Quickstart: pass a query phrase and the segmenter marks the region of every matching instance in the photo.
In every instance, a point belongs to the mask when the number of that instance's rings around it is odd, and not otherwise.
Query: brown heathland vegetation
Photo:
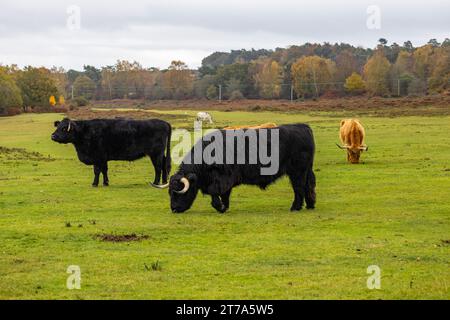
[[[153,101],[135,100],[126,100],[92,101],[91,108],[108,108],[112,109],[131,108],[146,110],[198,110],[209,111],[213,110],[224,111],[257,111],[304,112],[310,113],[317,112],[335,112],[336,116],[349,115],[357,115],[385,117],[410,116],[429,116],[450,115],[450,94],[434,95],[420,97],[388,98],[374,97],[355,97],[298,101],[280,100],[265,100],[247,99],[235,101],[187,100],[182,101],[166,100]],[[69,115],[73,114],[78,116],[83,113],[88,112],[87,108],[73,112],[69,112]],[[138,112],[145,112],[141,115],[147,117],[151,116],[147,111],[135,111]],[[119,111],[114,112],[115,115],[124,113]],[[132,117],[132,113],[126,112],[128,116]],[[134,116],[140,116],[139,113]]]

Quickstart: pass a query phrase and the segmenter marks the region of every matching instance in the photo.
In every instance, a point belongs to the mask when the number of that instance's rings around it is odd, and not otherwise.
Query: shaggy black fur
[[[289,176],[295,196],[291,207],[292,211],[300,210],[305,199],[307,209],[313,209],[316,201],[315,186],[315,176],[313,170],[313,165],[315,146],[312,130],[307,124],[289,124],[274,129],[279,129],[279,168],[277,173],[273,175],[261,175],[260,167],[268,167],[261,165],[259,158],[257,164],[248,164],[248,154],[249,144],[246,140],[246,164],[206,164],[204,160],[201,164],[187,164],[193,163],[194,147],[184,159],[177,172],[170,180],[169,189],[171,200],[171,208],[173,212],[184,212],[190,208],[199,190],[204,194],[211,195],[212,200],[211,205],[222,214],[229,208],[229,199],[233,187],[243,184],[256,185],[263,189],[285,174]],[[179,181],[184,177],[189,180],[190,187],[186,193],[180,194],[175,191],[183,190],[183,184]],[[226,153],[225,137],[227,130],[220,130],[224,141],[224,158]],[[212,142],[204,138],[197,143],[203,143],[203,149]],[[272,129],[256,129],[259,144],[260,130],[267,130],[270,138]],[[272,140],[268,139],[268,150]],[[234,150],[236,158],[236,144]]]
[[[93,186],[98,186],[100,172],[103,176],[103,185],[109,186],[107,161],[114,160],[134,161],[145,156],[149,156],[155,168],[155,175],[154,184],[159,184],[162,175],[163,183],[167,183],[171,163],[170,154],[171,127],[169,123],[158,119],[144,120],[100,119],[81,121],[76,121],[66,118],[61,121],[57,121],[53,124],[57,128],[51,137],[52,140],[62,144],[72,143],[75,147],[79,160],[85,164],[94,166],[94,176]]]

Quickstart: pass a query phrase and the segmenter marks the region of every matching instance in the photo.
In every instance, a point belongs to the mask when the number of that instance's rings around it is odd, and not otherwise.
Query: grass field
[[[50,140],[54,122],[63,116],[55,114],[25,115],[0,119],[0,273],[0,299],[87,299],[126,298],[149,299],[322,299],[450,299],[450,117],[362,117],[370,150],[362,156],[363,164],[347,165],[344,151],[337,149],[339,119],[323,112],[313,114],[264,112],[216,112],[212,114],[219,125],[272,122],[279,123],[308,122],[314,130],[317,146],[316,165],[318,203],[315,211],[289,212],[293,196],[288,179],[283,179],[264,192],[254,187],[241,186],[233,191],[230,211],[223,215],[217,214],[210,204],[210,198],[199,195],[191,210],[183,214],[171,214],[167,190],[155,190],[147,185],[153,179],[153,170],[148,158],[133,163],[110,162],[110,187],[91,188],[92,168],[78,162],[73,145],[59,145]],[[78,265],[81,269],[81,290],[68,290],[66,286],[68,265]],[[147,235],[148,239],[130,242],[107,242],[94,236],[100,234]],[[381,290],[369,290],[366,285],[370,264],[381,267]],[[171,111],[192,117],[195,111]],[[189,119],[176,125],[190,126]]]

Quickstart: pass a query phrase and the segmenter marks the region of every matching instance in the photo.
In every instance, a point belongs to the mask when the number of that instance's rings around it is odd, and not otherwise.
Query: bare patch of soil
[[[32,152],[25,150],[27,149],[19,148],[9,148],[0,146],[0,158],[2,158],[5,160],[20,160],[43,161],[54,161],[55,159],[48,156],[47,157],[38,152]]]
[[[119,235],[109,234],[100,234],[94,235],[94,238],[100,240],[100,241],[111,242],[126,242],[139,241],[146,240],[150,238],[148,235],[137,235],[134,233],[132,234]]]

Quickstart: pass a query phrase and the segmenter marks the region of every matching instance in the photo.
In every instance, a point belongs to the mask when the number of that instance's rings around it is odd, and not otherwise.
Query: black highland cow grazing
[[[167,179],[171,166],[170,151],[171,127],[169,123],[158,119],[144,120],[102,119],[75,121],[66,118],[61,121],[57,121],[53,124],[57,128],[51,137],[52,140],[62,144],[72,143],[75,147],[79,160],[85,164],[94,166],[94,176],[93,186],[98,186],[100,172],[103,176],[103,186],[109,186],[107,162],[113,160],[133,161],[145,156],[149,156],[155,168],[155,178],[152,185],[159,188],[167,187]],[[160,185],[161,174],[164,185]]]
[[[224,143],[230,131],[236,132],[238,137],[243,135],[246,142],[244,146],[246,162],[239,164],[236,160],[233,165],[228,161],[221,161],[221,164],[208,162],[203,158],[200,163],[193,161],[195,153],[194,149],[201,144],[204,151],[215,140],[207,135],[197,143],[183,160],[177,172],[170,178],[169,189],[171,200],[171,208],[174,213],[184,212],[190,208],[199,190],[204,194],[211,195],[212,200],[211,204],[218,212],[223,213],[229,208],[229,201],[232,188],[241,184],[256,185],[263,189],[284,175],[289,176],[294,192],[294,200],[291,207],[292,211],[300,210],[305,199],[307,209],[314,209],[316,197],[315,190],[315,176],[313,170],[313,165],[315,146],[312,130],[307,124],[291,124],[268,129],[226,130],[217,131],[223,137],[223,154],[219,156],[225,158],[227,154],[233,153],[234,161],[239,156],[236,154],[238,138],[234,138],[232,151],[229,144]],[[267,162],[263,165],[260,158],[252,164],[249,160],[249,153],[251,149],[261,145],[262,130],[266,130],[265,135],[269,137],[274,135],[273,130],[278,130],[278,142],[276,147],[271,139],[266,139],[270,151],[274,147],[278,148],[278,166],[276,172],[268,175],[262,174],[261,168],[267,167]],[[257,141],[251,142],[246,135],[252,131],[257,137]]]

